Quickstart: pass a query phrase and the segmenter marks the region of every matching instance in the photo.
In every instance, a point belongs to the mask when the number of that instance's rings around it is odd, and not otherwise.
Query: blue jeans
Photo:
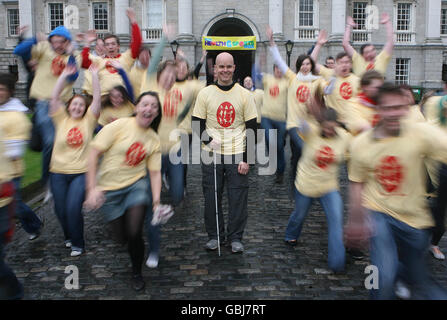
[[[84,250],[85,245],[83,233],[84,229],[84,223],[82,211],[83,203],[85,199],[85,174],[62,174],[50,173],[50,184],[53,195],[56,215],[63,229],[65,240],[70,240],[72,243],[72,250]]]
[[[42,153],[42,176],[41,180],[44,185],[47,183],[49,176],[49,169],[54,141],[55,135],[55,131],[53,123],[48,113],[49,111],[49,101],[39,100],[41,101],[37,101],[35,108],[35,124],[40,135],[42,139],[42,144],[43,148]]]
[[[5,234],[9,227],[9,206],[5,206],[0,208],[0,300],[13,299],[19,299],[23,298],[23,286],[18,280],[11,268],[8,266],[4,260],[5,252],[4,253],[5,239]]]
[[[370,211],[374,229],[374,234],[370,241],[370,253],[371,263],[377,267],[379,272],[379,289],[371,289],[371,299],[394,299],[394,287],[397,275],[405,279],[410,284],[417,294],[426,299],[447,299],[447,292],[432,279],[429,275],[426,263],[426,257],[431,235],[430,230],[426,229],[416,229],[386,214],[374,211]]]
[[[345,264],[345,250],[343,242],[343,206],[342,199],[338,191],[333,191],[324,195],[318,199],[323,208],[327,218],[328,230],[328,265],[331,270],[336,271],[343,271]],[[310,207],[314,198],[303,195],[295,188],[295,209],[290,216],[285,235],[285,240],[297,240],[300,236],[304,220],[308,213]]]
[[[22,201],[20,187],[21,177],[17,177],[12,180],[14,187],[15,191],[14,196],[16,207],[16,216],[20,221],[23,228],[26,232],[30,234],[39,232],[42,225],[41,221],[31,208]]]
[[[286,132],[286,123],[282,121],[277,121],[267,118],[262,117],[261,122],[261,127],[266,130],[265,133],[265,138],[266,148],[269,153],[269,134],[270,130],[277,129],[277,140],[275,145],[277,153],[276,152],[277,160],[277,171],[279,174],[283,174],[285,170],[285,162],[284,143]],[[269,155],[270,158],[270,152]]]
[[[169,182],[169,190],[174,206],[179,204],[183,198],[184,192],[184,167],[182,161],[177,164],[172,163],[169,158],[169,154],[162,154],[162,168],[161,170],[162,174],[166,174]],[[178,159],[181,159],[181,148],[177,153]]]
[[[153,226],[151,223],[153,215],[153,211],[152,208],[153,204],[153,200],[151,188],[149,188],[148,195],[149,205],[148,203],[146,214],[146,230],[148,242],[148,250],[150,254],[155,254],[159,256],[160,241],[161,229],[161,225]],[[150,177],[148,173],[149,184],[150,186]]]
[[[298,162],[301,156],[303,144],[304,143],[301,137],[299,135],[295,127],[288,130],[289,135],[290,139],[291,157],[290,161],[291,167],[291,180],[292,186],[294,186],[297,170],[297,168]]]

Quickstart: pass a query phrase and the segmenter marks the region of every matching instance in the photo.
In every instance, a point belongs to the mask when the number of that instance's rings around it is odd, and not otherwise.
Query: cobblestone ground
[[[45,205],[37,204],[37,212],[45,217],[46,222],[43,234],[33,242],[28,241],[26,233],[20,227],[16,232],[14,240],[7,248],[7,261],[25,286],[25,299],[186,299],[191,300],[242,299],[368,299],[368,291],[364,288],[365,268],[369,261],[354,261],[347,255],[346,273],[334,275],[327,268],[327,234],[325,216],[319,203],[315,202],[304,225],[302,234],[297,247],[290,247],[284,244],[283,239],[286,225],[294,204],[288,197],[287,175],[284,184],[274,184],[274,176],[257,176],[257,167],[251,168],[248,211],[248,222],[244,236],[245,253],[233,254],[228,246],[222,248],[221,258],[216,252],[206,252],[203,247],[207,239],[203,221],[203,198],[201,184],[201,170],[199,165],[190,165],[188,173],[188,188],[186,200],[176,211],[175,215],[162,229],[161,255],[158,269],[142,268],[147,285],[143,292],[137,293],[130,287],[129,280],[131,275],[130,262],[126,249],[109,239],[100,214],[96,213],[85,214],[86,253],[78,257],[69,257],[70,251],[64,247],[62,231],[53,212],[51,203]],[[79,270],[79,290],[65,290],[65,267],[75,265]],[[429,264],[436,278],[447,287],[446,263],[429,258]],[[342,195],[346,199],[347,172],[342,172]],[[441,241],[441,248],[447,249],[446,236]],[[224,211],[226,206],[224,197]]]

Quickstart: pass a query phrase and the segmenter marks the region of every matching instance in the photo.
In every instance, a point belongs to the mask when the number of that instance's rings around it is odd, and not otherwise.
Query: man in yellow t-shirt
[[[385,76],[388,64],[391,58],[394,45],[394,36],[392,23],[388,14],[383,12],[380,23],[385,24],[387,32],[387,41],[382,51],[377,56],[377,52],[375,48],[372,44],[363,44],[360,49],[360,54],[351,46],[350,41],[351,29],[357,26],[357,25],[352,17],[348,16],[345,32],[342,44],[345,51],[352,58],[353,64],[353,73],[358,76],[361,77],[365,71],[371,70],[375,70],[379,72],[384,76]]]
[[[347,245],[358,246],[370,237],[370,248],[371,264],[378,268],[379,284],[378,289],[371,289],[371,298],[376,299],[391,299],[394,295],[394,285],[398,277],[406,277],[426,299],[447,299],[447,293],[429,279],[424,258],[428,248],[433,222],[425,196],[426,178],[423,162],[425,157],[441,161],[447,163],[447,135],[437,128],[425,123],[401,121],[408,112],[408,99],[405,92],[400,87],[390,84],[385,84],[379,89],[377,110],[381,119],[380,123],[372,129],[364,132],[354,139],[350,149],[349,177],[350,183],[350,210],[345,231]],[[407,273],[398,272],[400,262],[404,265]]]
[[[30,137],[31,127],[31,123],[25,114],[28,110],[19,99],[13,97],[15,86],[15,80],[10,74],[0,74],[0,129],[3,133],[2,142],[5,146],[6,150],[5,154],[12,166],[13,171],[12,181],[15,191],[14,197],[16,204],[16,215],[19,219],[24,229],[29,235],[29,240],[35,240],[40,234],[43,223],[31,208],[22,201],[21,196],[21,180],[24,174],[24,163],[23,159],[27,143]]]
[[[217,83],[201,90],[198,95],[193,113],[193,121],[199,122],[200,132],[196,132],[196,127],[193,123],[193,130],[200,140],[205,129],[212,140],[203,146],[202,159],[202,171],[203,191],[205,199],[205,225],[209,240],[205,247],[209,250],[217,250],[219,243],[219,235],[225,232],[222,208],[222,197],[224,180],[226,180],[228,194],[229,210],[228,232],[227,237],[231,244],[233,253],[243,252],[244,248],[241,241],[247,220],[248,182],[248,175],[249,167],[247,154],[254,155],[254,144],[246,142],[247,130],[252,130],[253,136],[256,131],[256,122],[257,114],[253,96],[245,89],[233,81],[233,77],[235,69],[234,60],[230,53],[225,52],[216,56]],[[215,202],[215,180],[217,183],[217,207]],[[218,215],[219,224],[219,231],[216,231],[216,215]],[[214,153],[214,166],[210,163],[211,153]],[[218,213],[215,212],[218,206]]]
[[[261,89],[256,89],[253,82],[252,78],[248,75],[244,80],[244,87],[251,92],[254,98],[255,103],[257,112],[257,130],[256,134],[257,140],[257,144],[263,143],[264,139],[264,135],[259,135],[258,137],[258,132],[261,127],[262,111],[263,103],[264,91]]]

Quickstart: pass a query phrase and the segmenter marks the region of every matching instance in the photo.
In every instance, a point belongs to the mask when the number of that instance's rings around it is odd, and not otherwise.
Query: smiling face
[[[217,71],[217,79],[219,84],[224,86],[229,85],[233,83],[233,76],[235,69],[234,60],[231,54],[224,52],[225,53],[220,53],[216,58],[216,63],[215,67]]]
[[[311,71],[312,67],[312,65],[310,59],[305,59],[302,63],[302,64],[300,68],[300,72],[305,75],[309,73]]]
[[[110,91],[109,98],[110,96],[110,101],[114,107],[116,107],[120,105],[124,102],[124,99],[122,94],[119,90],[115,89],[113,89]]]
[[[86,109],[86,101],[83,97],[79,96],[75,96],[70,102],[68,107],[67,110],[71,118],[76,119],[80,119],[84,116]]]
[[[151,95],[147,94],[141,98],[136,107],[136,115],[137,123],[143,128],[149,128],[153,120],[157,117],[160,112],[160,107],[157,98]]]
[[[251,90],[253,87],[253,82],[251,78],[252,77],[247,76],[244,80],[244,87],[249,90]]]

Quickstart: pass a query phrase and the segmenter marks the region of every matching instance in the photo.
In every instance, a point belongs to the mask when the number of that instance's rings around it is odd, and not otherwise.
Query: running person
[[[152,216],[152,209],[156,215],[160,204],[161,180],[161,162],[160,141],[157,132],[161,119],[161,106],[157,94],[153,92],[145,92],[138,99],[136,103],[136,116],[132,117],[119,119],[105,126],[92,141],[88,162],[86,208],[88,210],[101,208],[100,210],[120,243],[127,243],[132,266],[132,285],[135,290],[142,290],[145,286],[145,282],[142,276],[142,267],[144,259],[144,242],[142,236],[146,212]],[[96,181],[98,162],[102,154],[103,158],[99,168],[99,182]],[[147,174],[148,170],[150,178],[150,188]]]
[[[82,206],[85,199],[85,175],[87,171],[88,149],[100,114],[101,102],[98,73],[98,69],[94,64],[88,69],[92,73],[93,97],[91,104],[88,108],[85,96],[75,95],[68,101],[66,110],[60,95],[66,85],[66,79],[77,71],[75,66],[67,66],[60,76],[54,88],[49,112],[55,127],[55,140],[50,167],[50,184],[53,195],[56,215],[63,230],[66,247],[71,247],[71,256],[77,256],[85,252],[84,229]]]
[[[217,161],[215,172],[213,164],[208,164],[202,161],[202,183],[205,202],[205,225],[209,240],[204,247],[209,250],[216,250],[218,246],[218,240],[216,214],[219,220],[219,234],[224,239],[224,224],[222,208],[222,199],[224,180],[227,185],[229,209],[229,220],[227,226],[227,239],[231,244],[233,254],[243,252],[244,248],[242,242],[243,233],[247,222],[248,180],[249,165],[248,160],[248,153],[254,153],[255,145],[248,145],[246,141],[247,130],[250,129],[256,132],[256,122],[257,114],[253,96],[245,89],[232,80],[235,69],[234,60],[230,53],[224,52],[216,56],[217,83],[201,90],[197,98],[193,113],[193,120],[200,124],[200,132],[194,132],[202,141],[202,133],[206,130],[212,141],[203,147],[202,157],[213,158],[213,153]],[[217,191],[218,212],[216,213],[215,192]],[[214,178],[216,178],[217,188],[215,188]]]

